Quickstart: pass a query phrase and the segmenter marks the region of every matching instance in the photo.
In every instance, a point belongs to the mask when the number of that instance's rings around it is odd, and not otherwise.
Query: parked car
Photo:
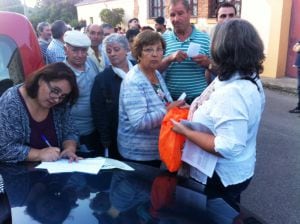
[[[83,172],[48,173],[47,170],[34,168],[38,163],[29,162],[13,164],[9,163],[0,163],[0,174],[3,178],[5,191],[4,200],[0,201],[1,210],[0,217],[6,223],[20,223],[24,224],[41,223],[100,224],[108,223],[115,224],[135,224],[139,223],[152,224],[258,224],[266,224],[261,218],[229,199],[220,197],[217,193],[208,195],[203,185],[191,179],[187,179],[153,167],[135,163],[124,162],[135,170],[128,170],[112,169],[116,166],[121,167],[119,162],[111,159],[105,161],[105,165],[101,168],[97,175],[88,173],[88,168]],[[61,169],[58,161],[56,172]]]
[[[10,85],[17,84],[23,82],[26,77],[31,73],[44,65],[43,60],[38,42],[37,37],[31,23],[26,17],[22,15],[17,13],[0,11],[0,96]]]

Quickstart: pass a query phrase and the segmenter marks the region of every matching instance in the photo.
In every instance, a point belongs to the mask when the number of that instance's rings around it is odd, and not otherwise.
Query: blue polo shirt
[[[67,61],[63,61],[75,72],[77,83],[79,90],[79,97],[75,104],[72,106],[71,113],[75,126],[79,132],[81,136],[89,135],[95,130],[95,126],[94,126],[91,112],[90,99],[91,90],[96,76],[98,73],[98,68],[90,58],[87,58],[85,65],[85,70],[83,71],[78,70],[70,65]]]
[[[178,62],[172,62],[169,66],[165,72],[165,81],[173,99],[176,100],[180,96],[182,92],[186,92],[188,102],[190,102],[195,98],[201,94],[203,90],[207,87],[207,83],[205,77],[205,68],[200,66],[189,58],[180,63]],[[192,25],[192,32],[190,36],[184,41],[179,40],[174,32],[167,32],[162,35],[167,45],[166,49],[165,56],[168,56],[173,53],[179,50],[187,52],[189,46],[191,42],[200,44],[199,54],[210,56],[210,39],[208,35],[198,30]]]

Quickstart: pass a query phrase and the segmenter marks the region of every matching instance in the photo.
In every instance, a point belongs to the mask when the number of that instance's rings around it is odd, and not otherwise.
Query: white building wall
[[[149,8],[148,1],[146,0],[136,0],[136,1],[138,8],[136,11],[138,12],[138,15],[134,15],[135,10],[134,9],[134,4],[135,0],[112,0],[114,1],[93,4],[89,5],[85,5],[79,6],[77,8],[78,20],[85,20],[89,26],[90,22],[90,18],[92,17],[93,19],[93,23],[100,24],[102,23],[101,19],[99,15],[101,11],[102,10],[106,8],[110,9],[117,8],[123,8],[125,13],[123,20],[123,27],[127,28],[127,24],[128,20],[134,17],[140,18],[139,19],[141,26],[148,25],[154,26],[152,25],[154,24],[148,24],[148,16]]]
[[[242,18],[250,22],[256,28],[262,39],[264,43],[265,47],[265,52],[268,52],[269,41],[270,37],[271,19],[271,8],[270,3],[269,5],[270,0],[243,0],[242,5],[241,14],[241,18]],[[253,13],[253,12],[255,12],[255,17]]]
[[[88,26],[90,23],[90,17],[94,18],[93,19],[93,23],[101,24],[102,23],[101,19],[99,15],[102,10],[107,8],[110,9],[119,8],[123,8],[125,13],[123,20],[123,26],[127,28],[127,24],[128,20],[134,17],[134,0],[116,0],[114,1],[106,2],[80,6],[77,7],[78,20],[86,20]],[[142,0],[145,1],[147,0]]]
[[[85,5],[77,7],[77,13],[79,22],[81,20],[85,20],[88,26],[90,23],[90,19],[92,16],[93,20],[93,23],[96,24],[101,24],[102,22],[99,15],[101,10],[101,8],[103,8],[102,4],[98,4],[100,3],[96,4],[90,5]]]
[[[139,12],[139,16],[138,16],[140,23],[141,26],[148,26],[148,25],[152,26],[152,24],[148,24],[148,17],[149,7],[148,0],[138,0]]]

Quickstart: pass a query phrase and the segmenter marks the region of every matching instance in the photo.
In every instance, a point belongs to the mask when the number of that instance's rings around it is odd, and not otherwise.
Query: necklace
[[[168,99],[167,101],[166,95],[162,89],[159,82],[157,84],[151,83],[154,90],[158,96],[165,105],[168,104]]]

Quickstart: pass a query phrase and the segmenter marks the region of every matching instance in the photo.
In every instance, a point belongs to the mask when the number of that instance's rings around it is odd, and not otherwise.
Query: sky
[[[36,3],[36,0],[21,0],[25,3],[27,3],[25,4],[29,7],[34,7]]]

